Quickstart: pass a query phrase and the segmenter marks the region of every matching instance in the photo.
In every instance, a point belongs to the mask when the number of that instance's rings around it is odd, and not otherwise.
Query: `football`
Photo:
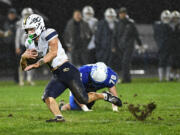
[[[27,59],[27,64],[30,65],[35,63],[40,59],[37,58],[35,59]]]
[[[30,65],[36,63],[39,59],[37,55],[36,59],[31,59],[33,58],[27,59],[27,64]],[[36,55],[38,54],[37,50],[33,49],[32,51],[31,49],[31,54]]]

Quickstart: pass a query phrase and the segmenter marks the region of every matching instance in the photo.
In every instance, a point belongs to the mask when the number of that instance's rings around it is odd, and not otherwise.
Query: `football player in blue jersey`
[[[20,63],[23,70],[27,71],[33,69],[38,68],[45,64],[47,64],[50,68],[53,74],[52,78],[46,87],[44,93],[42,97],[43,101],[47,104],[48,107],[55,117],[56,118],[45,121],[47,122],[61,122],[65,121],[63,116],[55,99],[65,91],[65,89],[69,88],[78,102],[82,104],[87,104],[93,101],[93,99],[91,98],[93,94],[97,94],[92,92],[90,96],[87,94],[80,78],[80,73],[77,68],[70,63],[68,62],[68,58],[64,50],[58,37],[58,33],[54,29],[50,28],[45,28],[45,26],[43,18],[39,15],[35,14],[31,14],[31,15],[24,19],[22,26],[22,27],[26,32],[28,34],[28,38],[27,38],[25,43],[26,49],[26,51],[22,54]],[[104,94],[109,102],[119,105],[121,105],[121,101],[116,97],[114,97],[107,93],[104,93]]]
[[[106,66],[103,62],[99,62],[95,64],[93,64],[85,65],[79,68],[79,69],[81,76],[82,81],[85,88],[88,93],[88,94],[94,101],[85,105],[84,104],[80,104],[70,92],[69,103],[70,104],[65,104],[65,106],[63,102],[60,102],[60,109],[63,110],[77,110],[90,111],[95,102],[95,100],[104,99],[106,102],[107,100],[107,96],[103,93],[95,93],[97,94],[91,93],[104,88],[108,88],[112,96],[116,96],[117,98],[118,94],[117,96],[116,86],[115,86],[118,80],[118,76],[117,75],[111,68]],[[112,104],[112,107],[113,111],[118,111],[118,107],[116,105]]]

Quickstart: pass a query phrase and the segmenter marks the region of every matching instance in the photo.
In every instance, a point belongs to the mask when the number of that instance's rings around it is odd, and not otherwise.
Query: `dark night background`
[[[116,8],[114,9],[119,9],[119,7],[123,6],[127,7],[130,17],[132,17],[136,22],[137,23],[153,23],[154,21],[159,19],[159,16],[162,10],[167,9],[171,10],[171,11],[180,9],[180,1],[176,0],[12,0],[12,7],[16,8],[19,14],[24,7],[30,7],[34,10],[35,9],[39,11],[49,18],[51,26],[51,27],[55,28],[58,32],[62,34],[66,25],[67,21],[71,18],[73,10],[77,9],[82,10],[82,8],[86,5],[90,5],[94,8],[95,12],[95,16],[99,19],[103,17],[105,9],[109,7]],[[6,14],[9,7],[0,3],[1,4],[0,9],[1,14]]]

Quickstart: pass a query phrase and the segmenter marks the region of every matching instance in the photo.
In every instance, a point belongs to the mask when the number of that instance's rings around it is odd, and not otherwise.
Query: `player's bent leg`
[[[52,113],[54,114],[55,118],[53,119],[48,120],[45,122],[61,122],[65,121],[64,118],[61,113],[59,109],[59,107],[55,99],[66,89],[66,86],[56,78],[53,77],[46,87],[44,93],[42,97],[43,101],[45,102]]]
[[[104,99],[104,97],[103,93],[89,92],[88,95],[89,98],[88,103],[90,103],[96,100],[103,99]]]
[[[88,102],[88,94],[87,94],[83,85],[81,81],[80,82],[80,77],[79,80],[73,80],[70,82],[70,86],[69,87],[71,91],[74,96],[78,101],[80,104],[87,104]]]
[[[46,120],[46,122],[64,122],[65,120],[61,113],[59,109],[59,107],[56,101],[53,97],[49,97],[45,99],[45,103],[46,103],[49,109],[56,117],[54,119]]]
[[[55,116],[60,115],[62,115],[59,109],[59,107],[56,101],[53,97],[49,97],[45,99],[45,102],[50,110]]]
[[[121,101],[118,97],[114,96],[110,93],[109,92],[99,93],[93,92],[89,92],[88,95],[89,98],[88,103],[90,103],[96,100],[103,99],[106,101],[107,101],[111,103],[120,107],[122,106],[122,102]]]
[[[88,102],[88,96],[87,92],[86,92],[84,87],[80,78],[80,73],[78,69],[72,65],[73,64],[68,63],[69,68],[70,68],[69,72],[65,72],[68,73],[65,75],[69,76],[68,79],[68,86],[74,96],[80,104],[87,104]]]

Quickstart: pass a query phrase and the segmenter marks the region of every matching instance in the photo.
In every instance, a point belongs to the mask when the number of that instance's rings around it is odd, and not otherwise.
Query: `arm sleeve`
[[[112,69],[108,67],[109,80],[108,83],[107,87],[110,88],[114,86],[115,86],[118,81],[118,76]]]

